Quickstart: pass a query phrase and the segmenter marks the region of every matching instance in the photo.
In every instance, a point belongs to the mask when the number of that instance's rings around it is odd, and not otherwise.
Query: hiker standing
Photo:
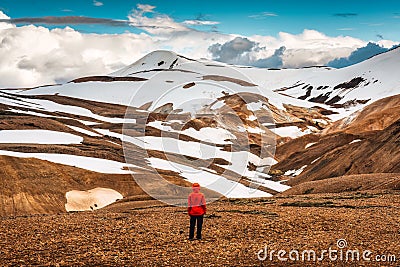
[[[206,213],[206,202],[204,194],[200,193],[200,185],[197,183],[193,183],[192,188],[193,192],[189,194],[188,199],[188,212],[190,216],[190,223],[189,240],[193,240],[194,236],[194,232],[196,223],[197,221],[197,231],[196,238],[200,240],[202,238],[201,234],[204,214]]]

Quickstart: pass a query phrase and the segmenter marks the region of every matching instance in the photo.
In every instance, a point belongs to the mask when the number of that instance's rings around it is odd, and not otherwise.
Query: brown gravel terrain
[[[19,217],[2,217],[0,225],[0,266],[29,266],[33,265],[50,266],[289,266],[398,266],[400,259],[399,231],[400,227],[400,191],[370,191],[360,193],[320,194],[301,196],[284,196],[267,199],[239,200],[222,200],[210,204],[204,226],[203,241],[187,241],[188,216],[184,207],[167,207],[154,201],[139,206],[137,202],[127,203],[116,203],[102,210],[80,213],[61,213],[57,215],[35,215]],[[273,263],[269,260],[259,261],[256,254],[267,245],[269,251],[314,250],[319,258],[321,251],[330,249],[342,251],[353,250],[370,250],[372,262],[360,261],[329,261],[326,253],[322,262],[306,261],[279,261],[275,253]],[[398,263],[374,261],[377,255],[396,255]],[[339,250],[336,243],[340,239],[346,239],[347,247]]]

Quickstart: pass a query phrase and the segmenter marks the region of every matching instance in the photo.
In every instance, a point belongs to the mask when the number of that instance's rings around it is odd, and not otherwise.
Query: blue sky
[[[376,41],[382,39],[389,39],[395,41],[400,41],[400,1],[394,0],[387,1],[353,0],[346,0],[324,1],[320,0],[296,1],[291,0],[281,1],[271,1],[253,0],[241,1],[213,0],[193,1],[173,0],[139,2],[118,0],[102,0],[98,1],[82,0],[56,1],[52,0],[1,0],[0,9],[11,18],[53,16],[85,16],[97,18],[126,19],[130,11],[139,3],[156,6],[155,11],[169,16],[178,22],[191,19],[199,19],[220,22],[216,26],[198,27],[202,30],[216,30],[226,33],[246,35],[275,35],[280,31],[296,34],[300,33],[305,29],[314,29],[331,36],[347,35],[366,40]],[[138,32],[137,30],[127,27],[111,27],[95,25],[76,26],[72,28],[85,32],[106,33],[120,33],[126,31]]]

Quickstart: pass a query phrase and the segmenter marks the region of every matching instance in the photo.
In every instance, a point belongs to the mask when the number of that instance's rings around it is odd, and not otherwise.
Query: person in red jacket
[[[188,212],[190,216],[190,223],[189,240],[193,240],[194,236],[194,232],[196,223],[197,221],[197,229],[196,238],[200,240],[202,238],[201,234],[204,214],[206,213],[206,202],[204,194],[200,193],[200,185],[197,183],[193,183],[192,188],[193,192],[189,194],[188,199]]]

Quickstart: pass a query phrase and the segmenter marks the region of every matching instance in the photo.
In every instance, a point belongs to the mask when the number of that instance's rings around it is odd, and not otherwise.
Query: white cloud
[[[137,4],[137,9],[144,13],[153,13],[155,8],[157,7],[155,6],[154,6],[146,4]]]
[[[271,12],[261,12],[261,13],[248,16],[249,18],[260,19],[266,18],[269,17],[275,17],[279,16],[275,13]]]
[[[166,15],[162,14],[156,14],[150,18],[145,15],[148,13],[154,13],[155,6],[145,5],[141,4],[137,4],[137,8],[132,10],[128,17],[128,18],[132,25],[139,26],[146,31],[151,34],[160,35],[168,35],[174,32],[185,31],[190,30],[182,24],[174,21],[173,19]]]
[[[0,22],[0,30],[4,29],[13,28],[14,26],[8,23],[2,22]],[[0,19],[5,19],[7,20],[11,18],[5,14],[0,10]]]
[[[94,0],[93,3],[93,5],[99,7],[104,5],[102,2]]]
[[[354,28],[340,28],[336,30],[343,31],[352,31],[356,29]]]
[[[388,48],[390,48],[394,46],[399,44],[399,42],[395,42],[390,40],[381,40],[376,43],[383,47]]]
[[[2,45],[0,49],[0,78],[0,87],[27,87],[60,82],[65,82],[74,78],[89,75],[98,75],[105,74],[131,63],[136,59],[155,48],[154,41],[150,36],[130,34],[108,35],[82,34],[70,28],[50,30],[46,28],[30,25],[22,27],[0,30],[0,41]]]
[[[247,37],[248,46],[244,50],[236,49],[231,49],[235,43],[233,37],[227,42],[223,44],[215,44],[209,49],[215,59],[233,64],[252,65],[260,67],[279,67],[294,68],[318,65],[325,65],[333,59],[349,56],[351,52],[360,47],[364,46],[367,42],[354,38],[346,36],[331,37],[314,30],[305,30],[298,35],[283,32],[279,33],[277,37],[259,35]]]
[[[199,20],[186,20],[182,23],[188,25],[195,25],[193,26],[202,25],[217,25],[220,23],[216,21]]]

